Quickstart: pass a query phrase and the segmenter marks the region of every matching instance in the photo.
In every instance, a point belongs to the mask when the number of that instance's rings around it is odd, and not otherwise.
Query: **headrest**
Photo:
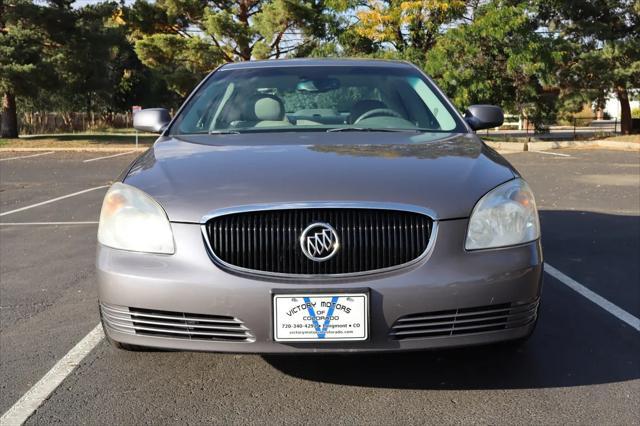
[[[284,119],[285,112],[283,103],[278,97],[271,95],[264,95],[255,101],[254,110],[256,118],[260,121],[280,121]]]

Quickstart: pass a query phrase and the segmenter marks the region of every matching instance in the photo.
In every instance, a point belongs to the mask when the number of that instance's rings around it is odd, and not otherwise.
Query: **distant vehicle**
[[[538,215],[532,191],[515,169],[475,135],[474,130],[498,126],[504,121],[500,107],[474,104],[461,116],[432,81],[413,65],[402,62],[362,60],[305,60],[251,61],[225,65],[209,75],[195,90],[172,120],[165,109],[146,109],[135,114],[136,129],[162,133],[153,147],[133,162],[106,194],[100,217],[97,259],[100,310],[105,333],[113,345],[123,349],[158,348],[185,350],[262,353],[315,353],[397,351],[526,340],[536,325],[543,268]]]

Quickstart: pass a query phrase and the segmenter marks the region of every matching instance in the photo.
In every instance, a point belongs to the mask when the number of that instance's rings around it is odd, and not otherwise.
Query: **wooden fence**
[[[130,112],[122,113],[78,113],[74,112],[68,113],[30,112],[21,114],[18,117],[20,130],[20,134],[24,135],[43,134],[66,133],[96,131],[107,129],[124,129],[132,127],[132,117]]]

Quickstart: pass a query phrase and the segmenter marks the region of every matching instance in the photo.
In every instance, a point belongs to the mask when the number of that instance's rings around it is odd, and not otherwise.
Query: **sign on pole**
[[[142,107],[138,105],[134,105],[133,107],[132,105],[132,115],[134,115],[138,112],[142,110]],[[138,132],[136,129],[135,134],[136,148],[138,148]]]

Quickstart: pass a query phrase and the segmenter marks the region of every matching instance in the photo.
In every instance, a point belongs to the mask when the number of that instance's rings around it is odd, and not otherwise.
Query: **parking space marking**
[[[89,159],[83,161],[83,163],[91,162],[100,160],[105,159],[121,156],[133,153],[137,151],[130,151],[128,152],[120,153],[107,156],[105,156]]]
[[[542,154],[551,155],[565,157],[571,157],[570,155],[566,154],[558,153],[543,151],[530,151],[535,153]]]
[[[6,412],[0,417],[0,424],[10,426],[23,424],[63,381],[99,343],[103,339],[104,335],[101,325],[99,324],[90,332],[61,359],[30,389]]]
[[[21,425],[32,415],[63,381],[101,341],[105,337],[101,324],[98,324],[60,360],[0,418],[0,425]],[[636,330],[640,332],[640,320],[587,288],[547,263],[545,263],[545,272],[607,311]]]
[[[75,222],[12,222],[0,223],[0,226],[29,226],[50,225],[94,225],[100,223],[97,221],[77,221]]]
[[[558,270],[546,262],[544,268],[545,272],[552,276],[576,292],[607,311],[636,330],[640,332],[640,320],[631,314],[597,294]]]
[[[40,153],[22,156],[13,157],[7,158],[0,158],[0,161],[5,161],[21,159],[25,158],[29,158],[47,155],[52,154],[54,154],[54,150],[50,152]]]
[[[59,197],[31,205],[1,213],[0,212],[0,216],[3,216],[15,213],[29,209],[44,205],[64,199],[83,194],[92,191],[105,188],[110,185],[103,185],[101,186],[95,187],[69,194]]]

